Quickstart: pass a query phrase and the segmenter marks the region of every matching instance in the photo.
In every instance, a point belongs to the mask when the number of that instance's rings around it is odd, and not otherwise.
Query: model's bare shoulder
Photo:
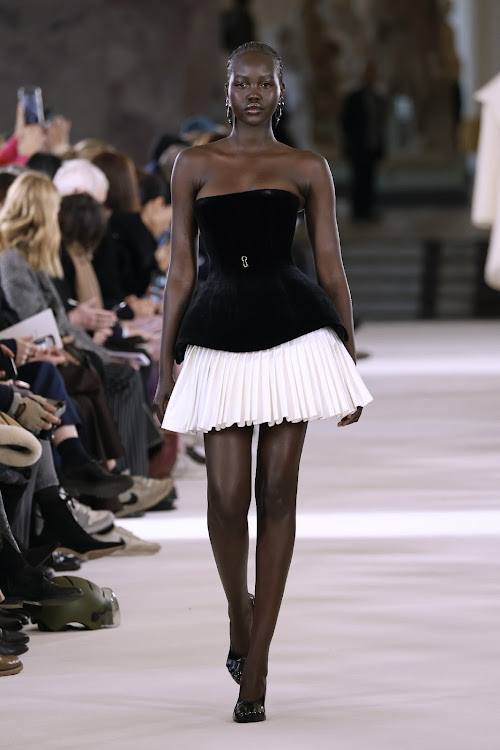
[[[316,189],[322,190],[327,186],[333,186],[331,171],[327,161],[322,155],[310,150],[302,149],[290,149],[289,158],[293,166],[294,171],[298,178],[297,180],[302,193],[306,199],[309,194]]]
[[[191,146],[180,151],[175,161],[174,168],[177,173],[189,173],[199,171],[200,167],[202,167],[206,159],[205,146]]]
[[[175,162],[172,177],[172,183],[174,187],[182,187],[191,192],[194,197],[203,183],[205,174],[209,171],[212,156],[206,145],[194,146],[182,150],[178,155]]]
[[[309,150],[298,150],[297,148],[298,157],[301,167],[304,171],[304,172],[312,177],[317,177],[327,173],[331,175],[330,170],[327,160],[319,153]]]

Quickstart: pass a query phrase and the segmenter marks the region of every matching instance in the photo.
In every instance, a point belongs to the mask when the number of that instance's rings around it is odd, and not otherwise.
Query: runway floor
[[[229,642],[225,603],[205,531],[205,480],[178,480],[179,510],[121,522],[139,535],[163,541],[161,553],[151,557],[108,558],[84,565],[82,575],[116,591],[121,607],[122,625],[113,630],[48,634],[31,629],[30,652],[23,656],[24,672],[0,681],[0,748],[47,750],[138,750],[209,750],[223,748],[338,750],[498,750],[500,744],[499,538],[500,534],[499,422],[500,328],[497,322],[366,324],[358,333],[358,347],[372,354],[358,366],[375,398],[358,425],[339,431],[331,420],[310,424],[300,476],[298,537],[289,582],[271,654],[267,704],[268,720],[264,724],[240,726],[230,720],[238,689],[223,668]]]

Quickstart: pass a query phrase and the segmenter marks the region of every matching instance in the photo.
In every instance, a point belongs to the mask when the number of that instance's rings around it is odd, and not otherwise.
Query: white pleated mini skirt
[[[337,334],[331,328],[322,328],[269,349],[243,353],[216,350],[192,345],[187,347],[184,362],[167,407],[161,427],[174,432],[192,434],[223,429],[232,425],[245,426],[262,424],[275,425],[284,421],[296,422],[330,418],[340,419],[372,401],[372,397],[363,382],[352,359]]]

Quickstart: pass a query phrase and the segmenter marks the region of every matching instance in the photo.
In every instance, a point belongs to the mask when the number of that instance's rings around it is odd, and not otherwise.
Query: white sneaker
[[[67,502],[68,506],[79,525],[89,534],[97,533],[113,526],[115,517],[111,511],[103,510],[94,510],[74,498],[68,497]]]
[[[157,479],[141,476],[132,476],[133,484],[131,489],[124,493],[118,496],[123,508],[114,515],[118,518],[125,517],[134,513],[146,511],[161,502],[174,488],[174,483],[173,478]]]
[[[161,549],[161,545],[156,542],[151,542],[140,538],[136,536],[131,532],[121,527],[115,526],[112,531],[105,534],[101,534],[94,536],[98,541],[111,542],[122,540],[126,546],[112,553],[113,556],[124,556],[147,555],[155,554]]]

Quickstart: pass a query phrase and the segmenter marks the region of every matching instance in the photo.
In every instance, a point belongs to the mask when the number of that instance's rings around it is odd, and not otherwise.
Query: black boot
[[[27,603],[33,604],[54,605],[78,598],[83,595],[81,589],[74,587],[62,587],[52,582],[40,571],[30,566],[16,549],[9,544],[5,544],[0,551],[0,586],[5,596],[5,600],[2,604],[3,607],[18,606]]]
[[[2,581],[2,589],[6,597],[5,604],[32,604],[45,606],[62,604],[80,597],[84,594],[81,589],[74,587],[63,587],[51,581],[40,571],[26,564],[24,570],[5,575]]]
[[[11,633],[22,630],[23,627],[29,624],[29,618],[24,614],[18,611],[10,613],[6,610],[1,610],[1,604],[0,607],[0,626],[4,632],[7,631]]]
[[[35,500],[38,504],[44,524],[42,532],[38,539],[38,544],[49,544],[53,542],[57,544],[57,548],[61,551],[69,553],[80,559],[87,560],[98,558],[123,548],[124,543],[111,543],[99,542],[89,535],[77,522],[68,506],[64,497],[60,495],[59,488],[54,486],[35,493]]]
[[[15,640],[12,636],[14,635],[8,632],[4,633],[0,628],[0,655],[20,655],[28,651],[27,643],[29,640],[28,636],[21,635]]]

